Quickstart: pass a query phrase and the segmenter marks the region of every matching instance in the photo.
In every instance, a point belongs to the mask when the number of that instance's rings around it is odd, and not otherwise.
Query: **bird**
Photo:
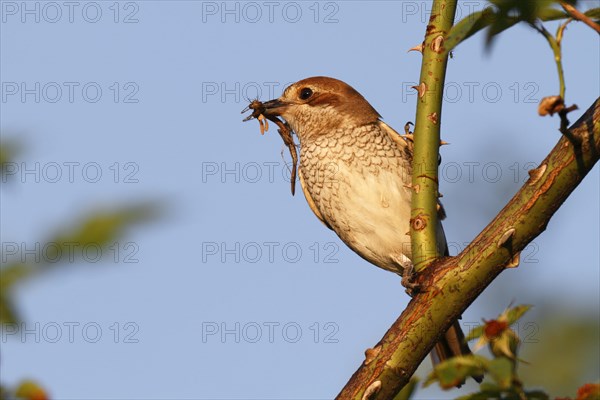
[[[345,244],[361,257],[376,266],[403,276],[403,283],[407,283],[412,273],[410,230],[411,198],[412,193],[411,180],[412,142],[382,121],[381,116],[359,92],[343,81],[331,77],[317,76],[300,80],[288,86],[279,98],[263,102],[261,112],[267,118],[281,117],[298,138],[300,151],[298,174],[302,190],[310,209],[325,226],[334,231]],[[434,365],[453,356],[471,354],[459,324],[456,320],[432,351]],[[439,207],[440,220],[436,240],[440,251],[447,254],[447,244],[441,221],[444,216],[443,208]]]

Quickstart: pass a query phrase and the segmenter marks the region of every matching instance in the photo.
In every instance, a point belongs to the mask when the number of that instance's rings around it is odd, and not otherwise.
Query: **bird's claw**
[[[402,286],[406,288],[406,293],[411,297],[420,291],[421,285],[416,282],[417,274],[414,268],[414,264],[412,262],[407,256],[401,255],[400,257],[395,259],[399,266],[400,270],[400,274],[402,277],[401,282]]]
[[[405,268],[402,276],[401,283],[404,288],[405,286],[405,291],[408,295],[412,297],[420,291],[421,286],[416,280],[417,275],[412,264],[409,268]]]
[[[410,121],[406,123],[404,127],[404,131],[405,135],[411,135],[413,133],[410,129],[411,124],[412,125],[414,126],[414,124]]]

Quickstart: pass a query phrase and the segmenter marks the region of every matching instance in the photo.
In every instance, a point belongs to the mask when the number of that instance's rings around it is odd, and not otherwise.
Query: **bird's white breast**
[[[349,247],[371,263],[388,270],[399,272],[398,260],[404,256],[410,258],[410,245],[409,226],[411,193],[408,185],[410,181],[410,160],[377,124],[355,128],[349,132],[322,135],[315,139],[302,144],[300,166],[306,188],[316,207],[325,221]]]

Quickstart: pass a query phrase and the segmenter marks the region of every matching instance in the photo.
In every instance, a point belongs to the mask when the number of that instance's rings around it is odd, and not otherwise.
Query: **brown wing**
[[[412,143],[410,140],[406,139],[396,131],[384,122],[380,120],[378,123],[380,126],[397,145],[399,149],[405,153],[408,157],[408,160],[412,162],[413,149],[412,148]],[[441,221],[446,218],[446,214],[443,205],[438,200],[438,217]]]
[[[326,226],[330,229],[332,229],[330,225],[326,222],[322,215],[317,208],[315,203],[310,193],[306,188],[305,182],[303,176],[302,171],[299,169],[298,173],[302,190],[308,204],[310,208],[319,220]]]

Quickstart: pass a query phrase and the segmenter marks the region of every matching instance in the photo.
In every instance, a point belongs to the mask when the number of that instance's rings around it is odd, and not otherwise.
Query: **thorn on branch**
[[[543,175],[547,168],[547,164],[543,164],[537,168],[529,170],[528,173],[530,177],[528,184],[531,185],[535,184]]]
[[[377,380],[367,387],[362,397],[362,400],[368,400],[373,399],[376,394],[380,391],[382,384],[381,386],[381,381]]]
[[[506,268],[517,268],[520,263],[520,252],[515,253],[509,262],[506,266]]]
[[[502,247],[512,238],[516,231],[517,230],[513,227],[511,227],[502,235],[497,244],[498,247]]]
[[[368,348],[365,352],[365,365],[367,365],[371,363],[377,356],[381,350],[381,345],[379,345],[373,348]]]
[[[423,81],[420,85],[410,87],[418,91],[419,98],[422,98],[425,94],[427,90],[427,86]]]
[[[422,43],[420,44],[415,46],[409,49],[407,52],[416,51],[420,52],[422,55],[424,48],[424,44]]]

